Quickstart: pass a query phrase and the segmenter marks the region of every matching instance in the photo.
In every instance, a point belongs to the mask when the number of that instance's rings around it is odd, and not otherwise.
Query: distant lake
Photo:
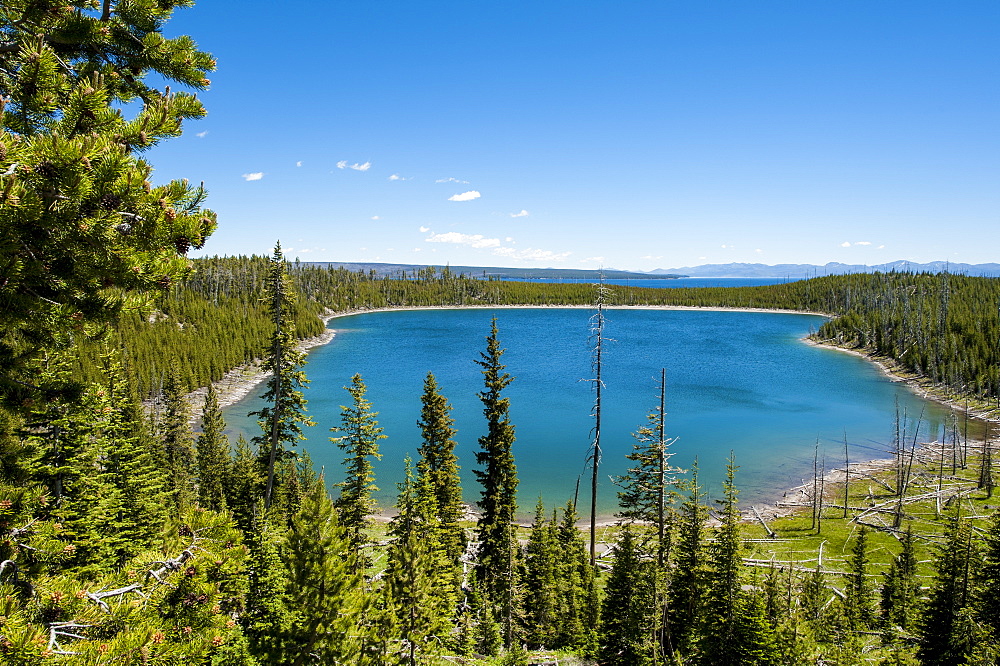
[[[623,279],[605,280],[605,285],[611,285],[656,288],[689,288],[763,286],[796,281],[801,278],[732,278],[718,277],[716,278],[684,278],[662,279]],[[585,284],[597,282],[592,279],[537,278],[511,278],[512,281],[519,281],[545,283],[581,283]]]
[[[769,313],[610,309],[604,334],[616,341],[606,344],[600,510],[604,516],[615,512],[616,490],[608,476],[625,473],[633,433],[659,401],[656,383],[662,366],[667,370],[667,434],[675,438],[673,463],[688,468],[697,455],[703,481],[712,495],[717,497],[730,449],[740,467],[737,477],[743,503],[770,501],[811,475],[813,448],[818,439],[829,468],[842,463],[845,432],[854,461],[884,457],[893,428],[895,401],[914,422],[923,409],[920,440],[925,442],[950,422],[948,409],[923,400],[858,356],[806,344],[801,339],[824,322],[819,315]],[[375,464],[380,504],[393,505],[406,454],[416,459],[421,436],[417,425],[424,376],[433,370],[444,395],[453,403],[466,500],[477,501],[480,492],[473,473],[477,440],[486,430],[478,393],[483,388],[480,368],[472,362],[485,347],[491,316],[496,314],[508,372],[516,378],[507,390],[517,437],[514,450],[520,478],[519,497],[522,513],[530,512],[540,494],[549,507],[570,499],[579,476],[586,478],[585,461],[590,441],[592,390],[586,379],[592,377],[588,322],[592,310],[551,308],[379,311],[332,319],[335,340],[309,354],[309,410],[316,423],[304,445],[332,483],[339,480],[343,453],[328,441],[330,427],[339,423],[339,407],[350,399],[344,388],[354,373],[361,372],[387,438],[380,443],[384,458]],[[249,398],[225,410],[231,433],[257,434],[257,426],[245,413],[260,407],[259,398]],[[581,503],[589,491],[587,482],[581,483]]]

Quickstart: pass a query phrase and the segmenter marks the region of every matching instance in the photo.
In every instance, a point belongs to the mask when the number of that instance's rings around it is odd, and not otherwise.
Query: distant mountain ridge
[[[783,264],[771,265],[752,263],[708,264],[696,266],[653,270],[649,274],[680,274],[692,277],[793,278],[802,278],[837,274],[879,272],[927,272],[934,273],[945,272],[975,276],[1000,276],[1000,263],[971,264],[942,261],[923,263],[899,260],[882,264],[871,265],[831,262],[824,265],[802,264]]]

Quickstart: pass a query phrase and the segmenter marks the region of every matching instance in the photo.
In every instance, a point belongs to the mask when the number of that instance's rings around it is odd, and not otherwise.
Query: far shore
[[[874,364],[891,380],[904,382],[919,396],[964,413],[966,405],[934,391],[933,387],[921,382],[918,378],[902,376],[886,360],[877,358],[866,352],[804,337],[804,343],[859,356]],[[259,361],[227,371],[222,379],[213,382],[220,407],[224,408],[239,402],[271,375],[261,370]],[[334,319],[368,313],[402,311],[480,309],[506,310],[511,309],[596,309],[591,305],[449,305],[445,306],[424,306],[359,309],[337,312],[327,311],[321,317],[325,325]],[[618,309],[735,312],[811,315],[833,318],[830,313],[783,309],[644,305],[614,305],[604,309]],[[805,508],[795,500],[805,492],[805,485],[784,490],[783,501],[755,507],[767,521],[777,517],[790,515]],[[207,387],[202,387],[185,396],[191,408],[191,422],[194,427],[199,424]],[[327,344],[336,337],[336,329],[327,329],[320,335],[300,340],[297,346],[302,352]],[[871,473],[892,464],[891,458],[878,458],[851,465],[851,471]],[[970,418],[1000,424],[1000,411],[969,411]],[[598,516],[598,527],[608,527],[617,524],[618,520],[612,515]],[[844,475],[844,470],[833,470],[826,475],[827,481],[835,482]],[[392,515],[394,509],[386,508],[380,513],[384,520]],[[744,510],[744,521],[756,520],[750,510]]]

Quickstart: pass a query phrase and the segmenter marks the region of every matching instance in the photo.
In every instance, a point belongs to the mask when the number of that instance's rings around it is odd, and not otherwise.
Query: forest
[[[669,426],[661,401],[634,434],[633,467],[619,482],[620,522],[599,557],[585,541],[577,505],[537,506],[531,526],[517,525],[516,425],[510,420],[501,321],[494,319],[477,362],[482,377],[483,430],[475,460],[478,489],[460,488],[449,403],[430,373],[422,389],[418,459],[409,462],[391,521],[376,522],[371,492],[382,433],[362,376],[354,375],[332,441],[344,454],[344,481],[331,488],[297,444],[311,423],[303,394],[308,365],[296,342],[322,332],[327,314],[393,307],[538,305],[727,307],[807,310],[831,316],[815,337],[893,360],[901,370],[987,408],[998,396],[998,281],[953,275],[894,273],[829,277],[758,288],[678,290],[521,283],[454,275],[446,266],[388,278],[286,261],[279,244],[270,257],[187,258],[210,237],[218,222],[202,188],[179,178],[154,186],[145,153],[205,113],[195,94],[167,89],[204,90],[216,62],[186,37],[166,38],[161,28],[181,1],[10,0],[0,13],[0,664],[271,664],[995,664],[1000,656],[1000,520],[996,511],[992,439],[969,441],[956,425],[950,442],[922,448],[902,418],[884,475],[847,464],[842,487],[815,476],[799,515],[761,527],[741,520],[737,461],[731,459],[722,500],[708,507],[694,470],[671,468]],[[256,437],[228,442],[215,390],[208,388],[193,429],[187,393],[250,361],[268,373]],[[477,497],[474,517],[462,498]]]

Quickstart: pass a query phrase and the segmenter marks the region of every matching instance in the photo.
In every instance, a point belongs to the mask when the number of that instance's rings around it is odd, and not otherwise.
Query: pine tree
[[[224,433],[225,425],[214,387],[211,383],[207,390],[202,413],[201,430],[196,442],[198,490],[199,506],[221,512],[226,507],[224,483],[230,462],[228,439]]]
[[[266,479],[264,495],[265,509],[270,508],[274,492],[276,462],[280,458],[293,456],[287,448],[304,439],[301,427],[315,425],[306,414],[306,401],[301,390],[308,382],[304,372],[300,368],[305,362],[304,353],[297,348],[295,335],[294,302],[295,297],[286,270],[285,260],[279,242],[275,245],[270,264],[269,286],[270,292],[270,307],[273,330],[261,369],[271,374],[263,398],[267,405],[249,415],[256,415],[263,433],[253,438],[261,456]]]
[[[171,0],[152,5],[108,0],[101,5],[11,0],[0,13],[0,33],[4,34],[3,65],[0,72],[0,170],[6,173],[0,208],[0,265],[4,265],[0,301],[0,400],[20,411],[24,399],[46,399],[50,387],[39,385],[29,365],[44,350],[63,348],[84,337],[97,336],[126,309],[146,304],[150,295],[161,292],[189,273],[188,247],[200,247],[215,228],[215,214],[202,208],[205,190],[177,180],[156,187],[149,181],[152,169],[139,155],[162,140],[181,134],[183,121],[204,116],[204,108],[194,95],[151,87],[150,80],[202,90],[210,84],[204,74],[214,69],[215,61],[188,37],[165,38],[162,31],[174,8],[189,3]]]
[[[380,459],[378,440],[386,438],[376,420],[378,412],[372,411],[372,405],[365,397],[366,387],[360,374],[354,374],[350,387],[344,387],[352,397],[352,405],[341,407],[341,425],[330,429],[345,434],[341,437],[335,437],[330,440],[348,454],[343,463],[346,468],[344,481],[339,483],[340,495],[337,501],[340,523],[347,532],[350,543],[358,553],[357,562],[363,567],[368,566],[368,557],[360,552],[367,542],[364,530],[369,524],[369,516],[378,508],[371,494],[379,489],[374,483],[375,476],[372,459]]]
[[[249,586],[246,608],[241,623],[250,645],[250,651],[264,663],[277,663],[285,654],[286,644],[289,640],[293,619],[293,609],[290,602],[289,589],[290,581],[289,572],[279,553],[281,533],[265,523],[248,535],[249,555],[248,560]]]
[[[988,626],[993,643],[1000,645],[1000,511],[992,516],[989,529],[985,532],[982,563],[977,583],[976,609],[979,619]]]
[[[596,629],[599,625],[600,607],[594,569],[590,563],[586,545],[576,523],[578,519],[574,503],[570,499],[564,508],[563,517],[556,528],[557,550],[556,574],[561,613],[555,647],[574,650],[589,655],[596,651],[597,639]]]
[[[190,504],[194,496],[195,458],[194,442],[189,424],[190,413],[179,378],[179,367],[175,361],[171,366],[165,381],[163,391],[164,410],[161,426],[162,436],[169,489],[172,497],[178,506],[183,508]]]
[[[518,482],[512,447],[515,439],[514,428],[509,419],[509,399],[501,397],[501,393],[513,380],[501,362],[504,351],[500,346],[496,317],[491,323],[491,332],[487,339],[487,350],[476,363],[483,368],[485,390],[479,394],[487,421],[487,434],[479,438],[481,450],[476,453],[477,462],[484,468],[474,471],[482,487],[480,507],[482,513],[477,529],[480,545],[478,555],[477,576],[490,600],[497,602],[508,595],[507,590],[511,582],[507,576],[513,571],[512,560],[511,526],[517,506],[516,493]]]

